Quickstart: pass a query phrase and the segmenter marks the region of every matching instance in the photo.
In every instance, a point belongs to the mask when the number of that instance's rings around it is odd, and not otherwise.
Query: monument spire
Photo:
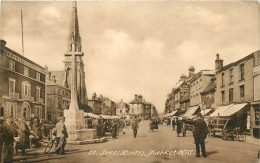
[[[76,52],[81,52],[81,39],[79,31],[79,27],[77,11],[77,2],[75,1],[73,2],[72,3],[72,9],[70,22],[69,35],[68,39],[67,52],[75,51]],[[72,44],[75,44],[75,49],[72,49]]]

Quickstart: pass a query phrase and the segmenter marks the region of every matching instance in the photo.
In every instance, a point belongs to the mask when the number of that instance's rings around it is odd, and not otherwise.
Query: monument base
[[[64,110],[65,124],[67,129],[68,135],[68,141],[82,141],[86,140],[95,139],[96,137],[96,130],[94,129],[86,129],[86,126],[84,118],[84,111],[82,110],[70,109],[68,110]]]

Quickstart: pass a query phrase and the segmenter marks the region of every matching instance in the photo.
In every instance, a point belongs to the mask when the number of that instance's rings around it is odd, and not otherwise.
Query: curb
[[[105,137],[98,139],[93,139],[78,141],[67,141],[67,144],[74,145],[79,145],[90,144],[99,143],[103,143],[107,141],[107,138]]]

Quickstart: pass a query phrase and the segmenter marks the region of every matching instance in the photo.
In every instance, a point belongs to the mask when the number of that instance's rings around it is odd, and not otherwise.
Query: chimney
[[[6,46],[6,43],[8,43],[4,40],[0,40],[0,45],[2,46]]]
[[[220,59],[220,55],[218,54],[216,54],[215,67],[216,72],[217,71],[223,68],[223,61],[224,60]]]
[[[56,83],[56,80],[54,74],[52,77],[53,82]]]
[[[137,99],[137,93],[135,96],[135,99]]]
[[[195,74],[195,68],[192,66],[190,66],[189,69],[189,76],[191,76]]]
[[[96,93],[94,92],[92,96],[92,99],[96,99]]]
[[[187,78],[185,74],[182,74],[180,77],[180,81],[185,81],[186,79]]]
[[[51,82],[51,73],[50,71],[48,77]]]

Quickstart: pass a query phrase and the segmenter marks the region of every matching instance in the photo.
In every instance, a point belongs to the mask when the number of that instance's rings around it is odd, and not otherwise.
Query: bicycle
[[[45,148],[44,153],[47,154],[56,146],[57,146],[58,142],[58,140],[56,136],[55,138],[50,141]]]
[[[244,142],[246,139],[246,135],[245,133],[241,133],[239,128],[234,128],[236,129],[227,130],[223,130],[222,133],[222,139],[225,140],[232,139],[230,140],[235,140],[235,139],[241,142]]]

